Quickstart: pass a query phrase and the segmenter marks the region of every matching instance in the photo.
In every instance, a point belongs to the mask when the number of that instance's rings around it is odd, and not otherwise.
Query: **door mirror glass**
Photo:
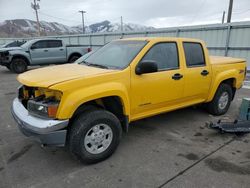
[[[147,73],[151,73],[156,72],[158,71],[158,67],[156,62],[155,61],[151,61],[147,60],[148,61],[141,61],[137,66],[135,71],[137,75],[139,75]]]

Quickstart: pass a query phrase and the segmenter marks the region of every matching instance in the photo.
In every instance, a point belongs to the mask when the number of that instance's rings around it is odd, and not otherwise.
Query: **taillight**
[[[91,52],[93,50],[91,48],[87,48],[87,52]]]

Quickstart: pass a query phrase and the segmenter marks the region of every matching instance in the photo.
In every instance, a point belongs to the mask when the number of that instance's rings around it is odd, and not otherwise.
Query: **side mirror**
[[[35,46],[31,46],[30,49],[32,50],[37,48]]]
[[[139,63],[136,67],[135,73],[138,75],[140,75],[146,73],[151,73],[156,72],[158,71],[158,67],[156,62],[155,61],[145,60],[147,61],[143,61]]]

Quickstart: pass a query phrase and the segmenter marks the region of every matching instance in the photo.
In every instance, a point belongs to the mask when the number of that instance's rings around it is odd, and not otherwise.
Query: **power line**
[[[70,20],[58,17],[50,15],[46,13],[39,11],[39,13],[45,16],[53,18],[60,20],[66,21],[69,22],[74,22],[79,24],[79,22],[74,20]]]
[[[197,10],[195,15],[193,17],[190,23],[192,23],[196,18],[199,14],[203,7],[206,3],[206,0],[203,0],[201,5],[199,9],[200,10]]]

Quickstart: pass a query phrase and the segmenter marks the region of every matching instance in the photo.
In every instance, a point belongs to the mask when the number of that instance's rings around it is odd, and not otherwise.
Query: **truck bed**
[[[240,63],[244,62],[247,60],[240,58],[226,57],[220,56],[210,56],[211,65],[212,64],[216,64],[214,65],[221,64],[227,64]]]

